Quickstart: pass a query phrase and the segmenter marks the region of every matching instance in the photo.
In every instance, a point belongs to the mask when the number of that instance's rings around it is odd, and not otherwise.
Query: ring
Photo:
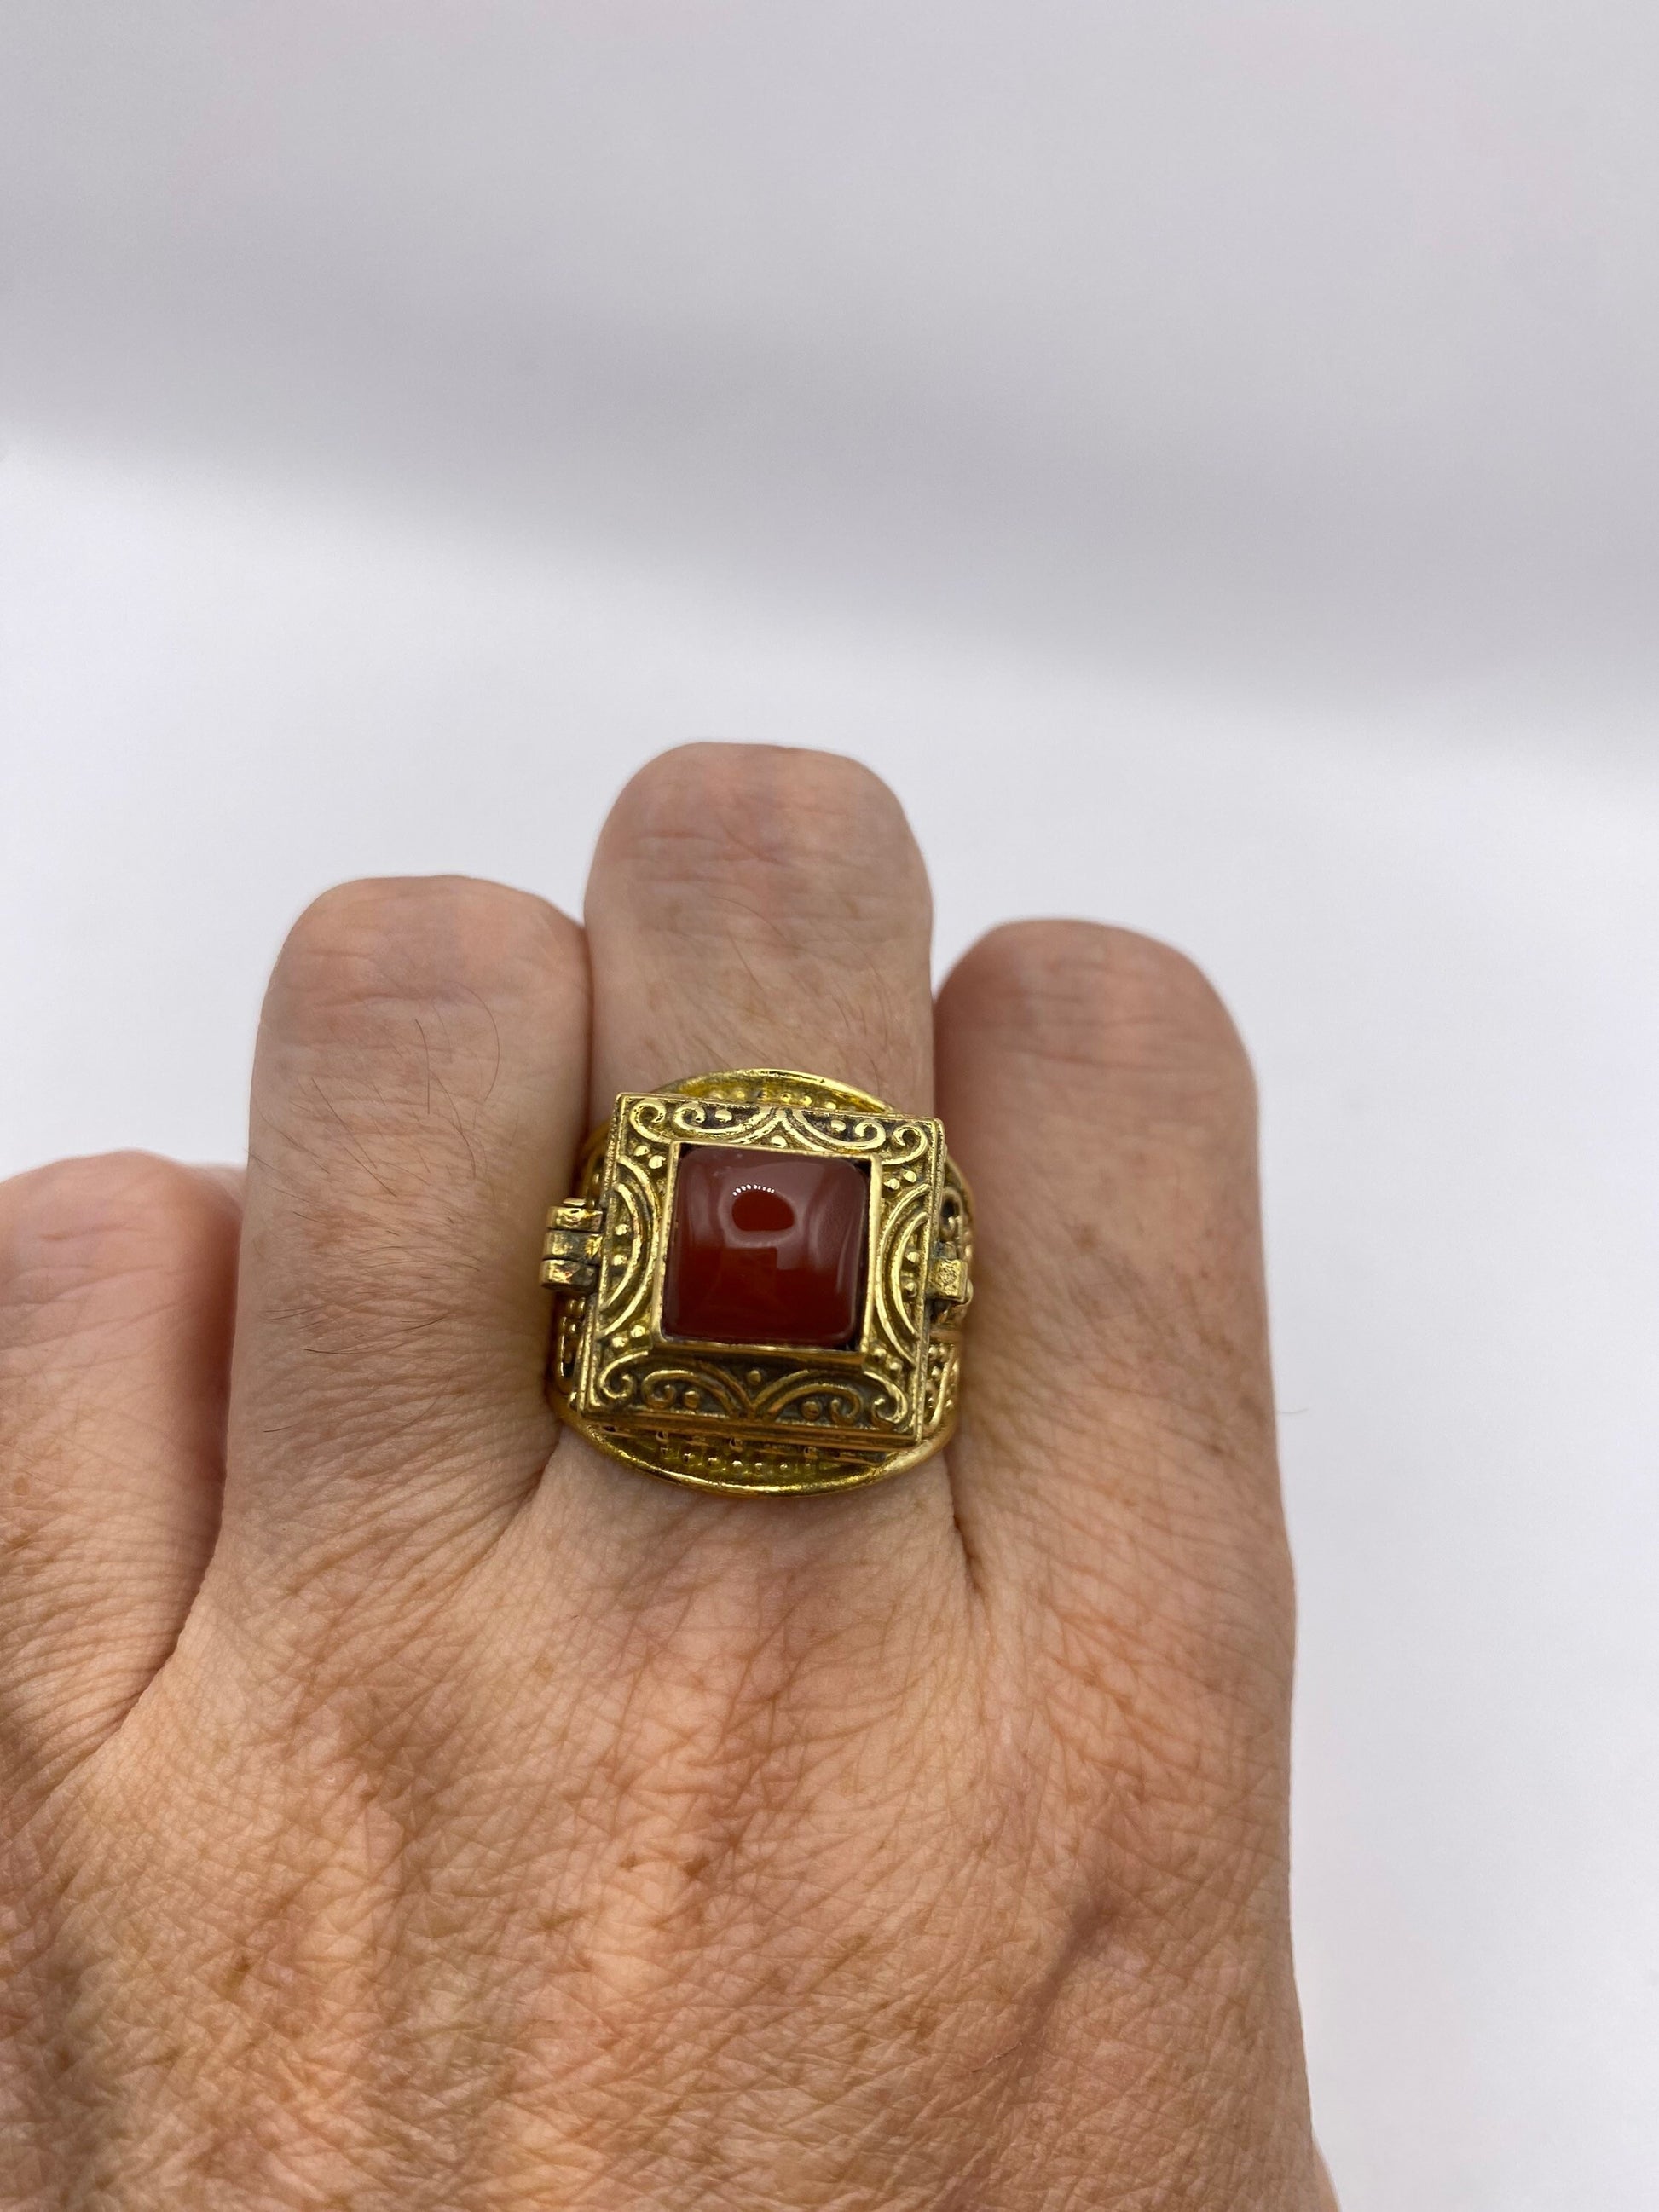
[[[619,1094],[611,1118],[586,1141],[574,1194],[550,1213],[541,1277],[558,1295],[549,1371],[549,1393],[561,1416],[602,1451],[631,1466],[699,1490],[787,1495],[859,1487],[921,1462],[945,1443],[956,1422],[963,1317],[971,1295],[971,1200],[937,1120],[899,1114],[867,1094],[813,1074],[761,1068],[699,1075],[649,1092]]]

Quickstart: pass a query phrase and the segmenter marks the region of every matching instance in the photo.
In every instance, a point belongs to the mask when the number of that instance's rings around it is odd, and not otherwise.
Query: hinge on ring
[[[964,1309],[972,1298],[972,1287],[966,1262],[958,1255],[940,1252],[933,1258],[927,1278],[927,1295],[932,1300]]]
[[[575,1198],[556,1204],[549,1214],[541,1269],[542,1284],[557,1289],[589,1291],[598,1285],[604,1224],[603,1210]]]

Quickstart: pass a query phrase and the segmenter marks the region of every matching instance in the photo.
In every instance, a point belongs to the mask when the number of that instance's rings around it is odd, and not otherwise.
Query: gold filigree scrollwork
[[[619,1098],[611,1122],[588,1144],[580,1182],[584,1264],[580,1279],[564,1283],[549,1376],[566,1416],[613,1455],[702,1487],[776,1491],[842,1487],[870,1480],[927,1455],[948,1431],[955,1405],[970,1237],[968,1198],[935,1121],[894,1115],[872,1097],[814,1077],[775,1071],[738,1071]],[[777,1346],[726,1346],[671,1340],[661,1333],[659,1286],[666,1267],[678,1158],[696,1143],[840,1156],[866,1164],[871,1189],[871,1245],[864,1326],[854,1346],[823,1353]]]

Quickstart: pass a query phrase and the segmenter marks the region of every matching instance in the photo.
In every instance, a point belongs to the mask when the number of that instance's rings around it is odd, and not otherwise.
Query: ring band
[[[946,1442],[956,1420],[963,1317],[971,1295],[971,1200],[937,1120],[898,1114],[867,1094],[817,1075],[762,1068],[700,1075],[647,1093],[624,1093],[584,1149],[574,1194],[550,1214],[541,1279],[557,1293],[549,1392],[562,1417],[605,1453],[629,1465],[703,1491],[781,1494],[855,1488],[919,1464]]]

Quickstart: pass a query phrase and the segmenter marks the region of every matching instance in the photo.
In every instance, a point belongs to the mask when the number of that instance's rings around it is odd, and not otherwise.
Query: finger
[[[592,1113],[608,1115],[617,1093],[723,1067],[793,1066],[841,1079],[911,1112],[931,1110],[930,902],[923,865],[897,801],[871,773],[843,757],[780,749],[703,745],[672,753],[650,764],[622,794],[600,837],[589,883],[586,915],[594,991]],[[776,1546],[816,1559],[821,1545],[880,1546],[901,1528],[950,1529],[948,1482],[938,1465],[851,1498],[763,1501],[689,1498],[589,1455],[574,1456],[549,1488],[561,1511],[597,1516],[592,1542],[621,1541],[624,1557],[648,1564],[666,1528],[693,1528],[701,1541],[735,1543],[746,1559]]]
[[[240,1208],[214,1176],[144,1154],[130,1153],[61,1163],[0,1185],[0,1692],[6,1771],[51,1775],[103,1741],[137,1698],[171,1650],[208,1560],[218,1516]]]
[[[931,898],[921,858],[896,799],[872,773],[843,757],[779,748],[696,744],[652,762],[622,793],[604,828],[592,865],[586,904],[595,987],[591,1105],[596,1119],[608,1113],[617,1093],[722,1066],[775,1066],[830,1074],[908,1112],[932,1112]]]
[[[566,1188],[586,1094],[586,963],[579,929],[538,898],[486,883],[444,877],[355,884],[326,894],[301,919],[284,945],[264,1005],[254,1073],[245,1232],[222,1559],[279,1565],[278,1589],[305,1587],[323,1570],[367,1583],[397,1565],[482,1542],[532,1485],[554,1438],[543,1389],[547,1316],[537,1281],[541,1224],[551,1197]]]
[[[1078,1630],[1131,1644],[1138,1668],[1156,1653],[1176,1668],[1265,1668],[1277,1681],[1289,1662],[1289,1593],[1277,1488],[1258,1212],[1253,1078],[1231,1022],[1206,980],[1182,957],[1141,937],[1080,923],[1030,923],[997,930],[969,951],[943,988],[936,1025],[941,1109],[976,1199],[975,1291],[963,1425],[953,1462],[964,1538],[1009,1595],[1010,1619],[1049,1634]]]

